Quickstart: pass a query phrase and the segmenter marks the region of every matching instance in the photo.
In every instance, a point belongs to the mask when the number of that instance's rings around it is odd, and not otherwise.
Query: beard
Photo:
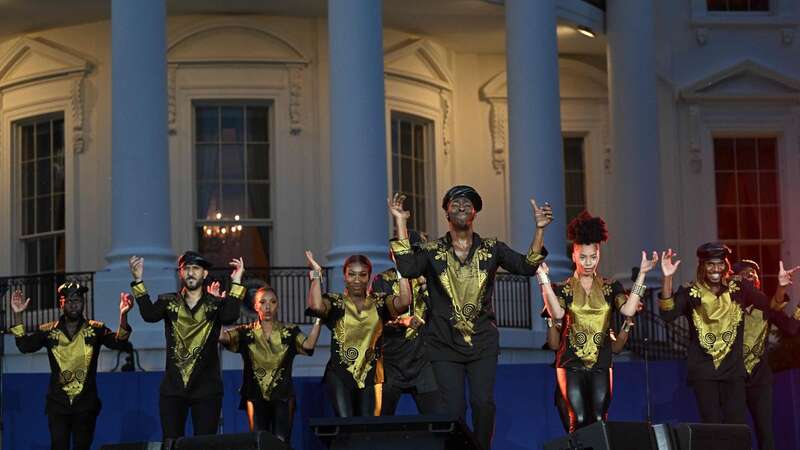
[[[192,291],[202,288],[203,280],[196,279],[196,278],[189,277],[185,279],[184,278],[183,283],[184,287],[189,290]]]

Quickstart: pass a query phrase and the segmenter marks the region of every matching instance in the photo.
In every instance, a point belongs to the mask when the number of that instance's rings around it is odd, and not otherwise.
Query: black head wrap
[[[697,248],[696,254],[699,260],[702,261],[713,259],[719,259],[723,260],[727,259],[731,256],[732,252],[730,248],[721,242],[712,242],[703,244]]]
[[[188,265],[196,265],[201,267],[206,270],[212,267],[211,263],[200,254],[194,251],[187,251],[179,257],[178,262],[178,268]]]
[[[752,268],[756,273],[760,273],[760,267],[756,262],[752,260],[744,259],[745,260],[738,261],[733,265],[732,270],[735,274],[739,274],[744,270],[748,268]]]
[[[588,211],[584,210],[568,224],[568,239],[575,244],[581,245],[598,244],[608,240],[608,233],[605,222],[599,217],[593,217]]]
[[[482,199],[476,190],[470,186],[462,185],[457,185],[449,189],[442,199],[442,208],[446,211],[450,202],[455,199],[463,197],[470,200],[476,212],[482,211]]]

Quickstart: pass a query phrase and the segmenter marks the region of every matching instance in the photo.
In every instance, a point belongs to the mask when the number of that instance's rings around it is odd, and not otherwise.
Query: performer
[[[410,296],[401,296],[366,291],[371,278],[372,266],[370,260],[364,255],[352,255],[345,260],[343,265],[345,293],[321,293],[321,281],[322,268],[314,259],[311,251],[306,251],[306,257],[311,270],[309,274],[311,281],[307,303],[307,314],[321,318],[331,331],[331,354],[322,380],[331,399],[335,414],[339,417],[372,416],[378,411],[375,385],[383,382],[383,371],[379,351],[384,322],[396,317],[399,311],[405,311],[410,303]]]
[[[672,262],[677,255],[670,249],[662,253],[663,287],[659,306],[661,316],[667,323],[685,315],[689,323],[691,339],[688,346],[687,369],[687,382],[693,388],[702,422],[740,424],[746,423],[745,374],[743,342],[744,330],[743,310],[752,307],[764,311],[770,310],[770,300],[749,281],[732,279],[729,258],[731,250],[723,244],[717,242],[704,244],[697,248],[698,265],[695,280],[681,287],[673,295],[672,280],[680,261]],[[785,271],[781,262],[778,277],[779,285],[774,298],[782,299],[787,285],[791,283],[791,274],[800,267]],[[793,315],[794,311],[785,310],[785,316]]]
[[[182,286],[181,292],[158,295],[157,302],[152,302],[142,279],[144,264],[143,258],[134,255],[128,260],[133,278],[132,290],[144,322],[164,322],[166,345],[166,371],[160,387],[159,410],[164,440],[184,436],[187,417],[191,408],[194,435],[216,434],[218,428],[223,391],[217,342],[221,326],[235,323],[239,317],[241,302],[245,289],[240,283],[245,266],[241,258],[232,260],[230,264],[233,268],[231,279],[233,283],[226,300],[204,292],[203,285],[211,265],[202,255],[188,250],[178,259],[178,271]]]
[[[113,350],[123,350],[130,347],[128,338],[132,330],[127,321],[127,315],[133,304],[133,299],[125,293],[120,294],[120,319],[118,332],[114,333],[101,322],[84,318],[85,294],[89,289],[75,282],[67,282],[58,288],[58,298],[61,315],[58,320],[40,325],[36,331],[27,334],[22,323],[22,314],[30,303],[30,299],[24,300],[22,292],[18,290],[12,293],[11,304],[16,324],[10,330],[15,337],[17,348],[23,353],[32,353],[46,347],[51,371],[50,381],[46,400],[45,413],[48,419],[52,450],[89,450],[92,444],[97,417],[101,409],[101,403],[97,393],[96,378],[98,356],[103,345]]]
[[[483,238],[473,231],[473,221],[483,205],[480,195],[472,187],[460,185],[452,187],[441,201],[449,224],[449,232],[442,237],[416,248],[411,246],[407,229],[410,213],[404,210],[400,196],[396,194],[389,202],[390,211],[394,219],[399,239],[390,243],[396,257],[398,270],[402,276],[411,279],[424,276],[427,281],[431,309],[424,338],[442,400],[443,413],[464,418],[466,409],[465,392],[465,378],[469,381],[471,411],[473,430],[479,443],[486,449],[490,449],[495,417],[494,387],[499,342],[491,294],[493,290],[496,270],[500,267],[514,274],[533,276],[547,252],[543,247],[544,229],[552,220],[552,211],[548,203],[540,208],[531,198],[536,226],[535,236],[527,254],[523,255],[512,250],[505,244],[493,238]]]
[[[745,385],[746,402],[755,427],[759,450],[774,450],[773,409],[773,377],[769,362],[765,356],[769,332],[773,323],[782,333],[793,335],[797,333],[799,328],[797,304],[799,299],[794,299],[787,303],[773,303],[770,309],[763,311],[757,310],[750,306],[744,309],[744,328],[743,341],[744,363],[746,372]],[[742,279],[752,282],[756,290],[761,290],[760,267],[755,261],[745,259],[733,264],[733,273]],[[792,319],[784,313],[784,309],[794,311]]]
[[[313,354],[320,332],[320,318],[316,320],[307,338],[296,324],[284,323],[278,320],[279,300],[273,288],[266,286],[258,289],[252,299],[253,309],[258,313],[258,321],[221,331],[219,340],[228,350],[241,354],[243,361],[243,382],[240,391],[243,406],[247,408],[251,431],[268,431],[284,442],[289,442],[291,438],[294,393],[292,382],[292,369],[294,358],[297,354],[309,356]]]
[[[426,356],[422,333],[428,314],[428,295],[424,277],[411,280],[401,277],[396,268],[390,268],[376,276],[372,283],[373,292],[402,296],[411,295],[409,308],[384,327],[383,350],[384,383],[381,387],[381,415],[394,415],[402,393],[411,394],[420,414],[433,414],[438,412],[439,397],[436,381],[431,364]],[[409,231],[409,239],[412,246],[419,247],[423,242],[421,236],[416,231]],[[394,254],[390,251],[391,261],[396,261]]]
[[[568,224],[568,237],[573,243],[572,259],[576,267],[573,276],[561,283],[550,285],[546,266],[539,271],[538,278],[548,313],[556,320],[565,319],[556,359],[556,369],[559,388],[567,406],[570,421],[569,432],[606,418],[612,395],[612,353],[613,341],[609,343],[609,331],[612,309],[616,309],[627,318],[635,314],[646,289],[644,285],[645,276],[656,264],[658,258],[655,252],[650,260],[643,251],[639,272],[630,295],[626,294],[621,284],[598,276],[597,271],[600,260],[600,243],[607,241],[608,235],[604,220],[584,211]]]

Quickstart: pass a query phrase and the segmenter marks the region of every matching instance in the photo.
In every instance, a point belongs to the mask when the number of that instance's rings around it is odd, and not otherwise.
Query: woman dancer
[[[252,305],[258,316],[258,321],[223,330],[218,340],[229,350],[241,354],[243,361],[243,382],[240,390],[242,405],[248,411],[250,431],[269,431],[282,441],[289,442],[291,438],[293,403],[292,369],[294,358],[297,354],[309,356],[313,354],[320,332],[320,319],[316,320],[307,338],[296,324],[284,323],[278,320],[279,302],[275,290],[268,286],[264,286],[257,289],[252,299]]]
[[[322,380],[332,401],[334,412],[339,417],[366,416],[376,415],[376,398],[375,385],[384,382],[379,351],[384,322],[396,317],[399,311],[406,311],[411,301],[410,295],[388,295],[384,293],[368,293],[367,289],[371,278],[372,266],[369,259],[362,255],[352,255],[345,260],[343,267],[345,293],[321,293],[321,266],[315,261],[311,252],[307,251],[306,256],[310,269],[311,285],[309,291],[307,305],[307,314],[321,318],[331,331],[331,355]]]
[[[613,308],[628,318],[634,316],[645,290],[644,281],[646,273],[655,267],[658,257],[654,251],[651,259],[643,252],[638,276],[630,295],[626,295],[620,282],[607,280],[597,275],[597,270],[600,260],[600,243],[606,241],[608,237],[605,221],[584,211],[569,223],[568,234],[573,243],[572,259],[576,266],[573,276],[561,283],[551,285],[545,271],[537,274],[549,314],[556,320],[564,320],[559,347],[556,356],[556,369],[559,388],[568,410],[570,432],[597,421],[605,420],[611,399],[612,373],[612,346],[608,332]]]

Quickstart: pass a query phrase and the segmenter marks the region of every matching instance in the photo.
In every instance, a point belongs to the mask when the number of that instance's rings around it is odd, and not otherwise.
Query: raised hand
[[[12,293],[11,300],[11,305],[13,312],[19,314],[26,310],[30,302],[30,298],[25,299],[25,298],[21,290],[16,290]]]
[[[531,198],[530,202],[532,206],[535,220],[537,228],[543,229],[550,224],[553,220],[553,214],[551,205],[546,201],[542,207],[538,207],[535,199]]]
[[[143,268],[144,258],[134,255],[129,258],[129,268],[132,275],[134,281],[138,282],[142,280],[143,272]]]
[[[391,199],[387,199],[387,203],[391,214],[394,217],[395,221],[401,220],[408,221],[411,215],[410,212],[404,209],[403,204],[406,198],[406,195],[398,192],[399,193],[394,193]]]
[[[228,265],[233,267],[233,270],[231,274],[231,280],[235,283],[240,283],[245,269],[244,265],[243,258],[235,258],[230,261]]]
[[[315,260],[313,256],[312,252],[307,250],[306,252],[305,250],[305,256],[307,260],[308,267],[314,271],[319,272],[321,272],[322,268],[321,267]]]
[[[546,263],[542,262],[537,269],[537,275],[540,274],[548,275],[549,273],[549,268]]]
[[[120,301],[119,306],[120,314],[123,315],[127,314],[131,310],[133,306],[133,297],[129,293],[121,292],[120,295]]]
[[[779,267],[778,278],[779,286],[785,287],[792,284],[792,275],[795,271],[800,270],[800,266],[796,266],[788,270],[787,271],[784,267],[783,261],[779,261]]]
[[[206,289],[209,294],[213,296],[221,298],[225,298],[226,296],[226,291],[221,291],[221,284],[217,281],[215,281],[208,285]]]
[[[646,273],[650,271],[656,267],[658,260],[658,253],[654,251],[652,253],[652,259],[648,259],[645,251],[642,251],[642,257],[640,265],[640,273]]]
[[[674,275],[681,261],[679,260],[673,262],[673,258],[677,257],[677,253],[675,253],[671,248],[666,251],[662,252],[661,259],[661,264],[663,275],[666,277],[670,277]]]

